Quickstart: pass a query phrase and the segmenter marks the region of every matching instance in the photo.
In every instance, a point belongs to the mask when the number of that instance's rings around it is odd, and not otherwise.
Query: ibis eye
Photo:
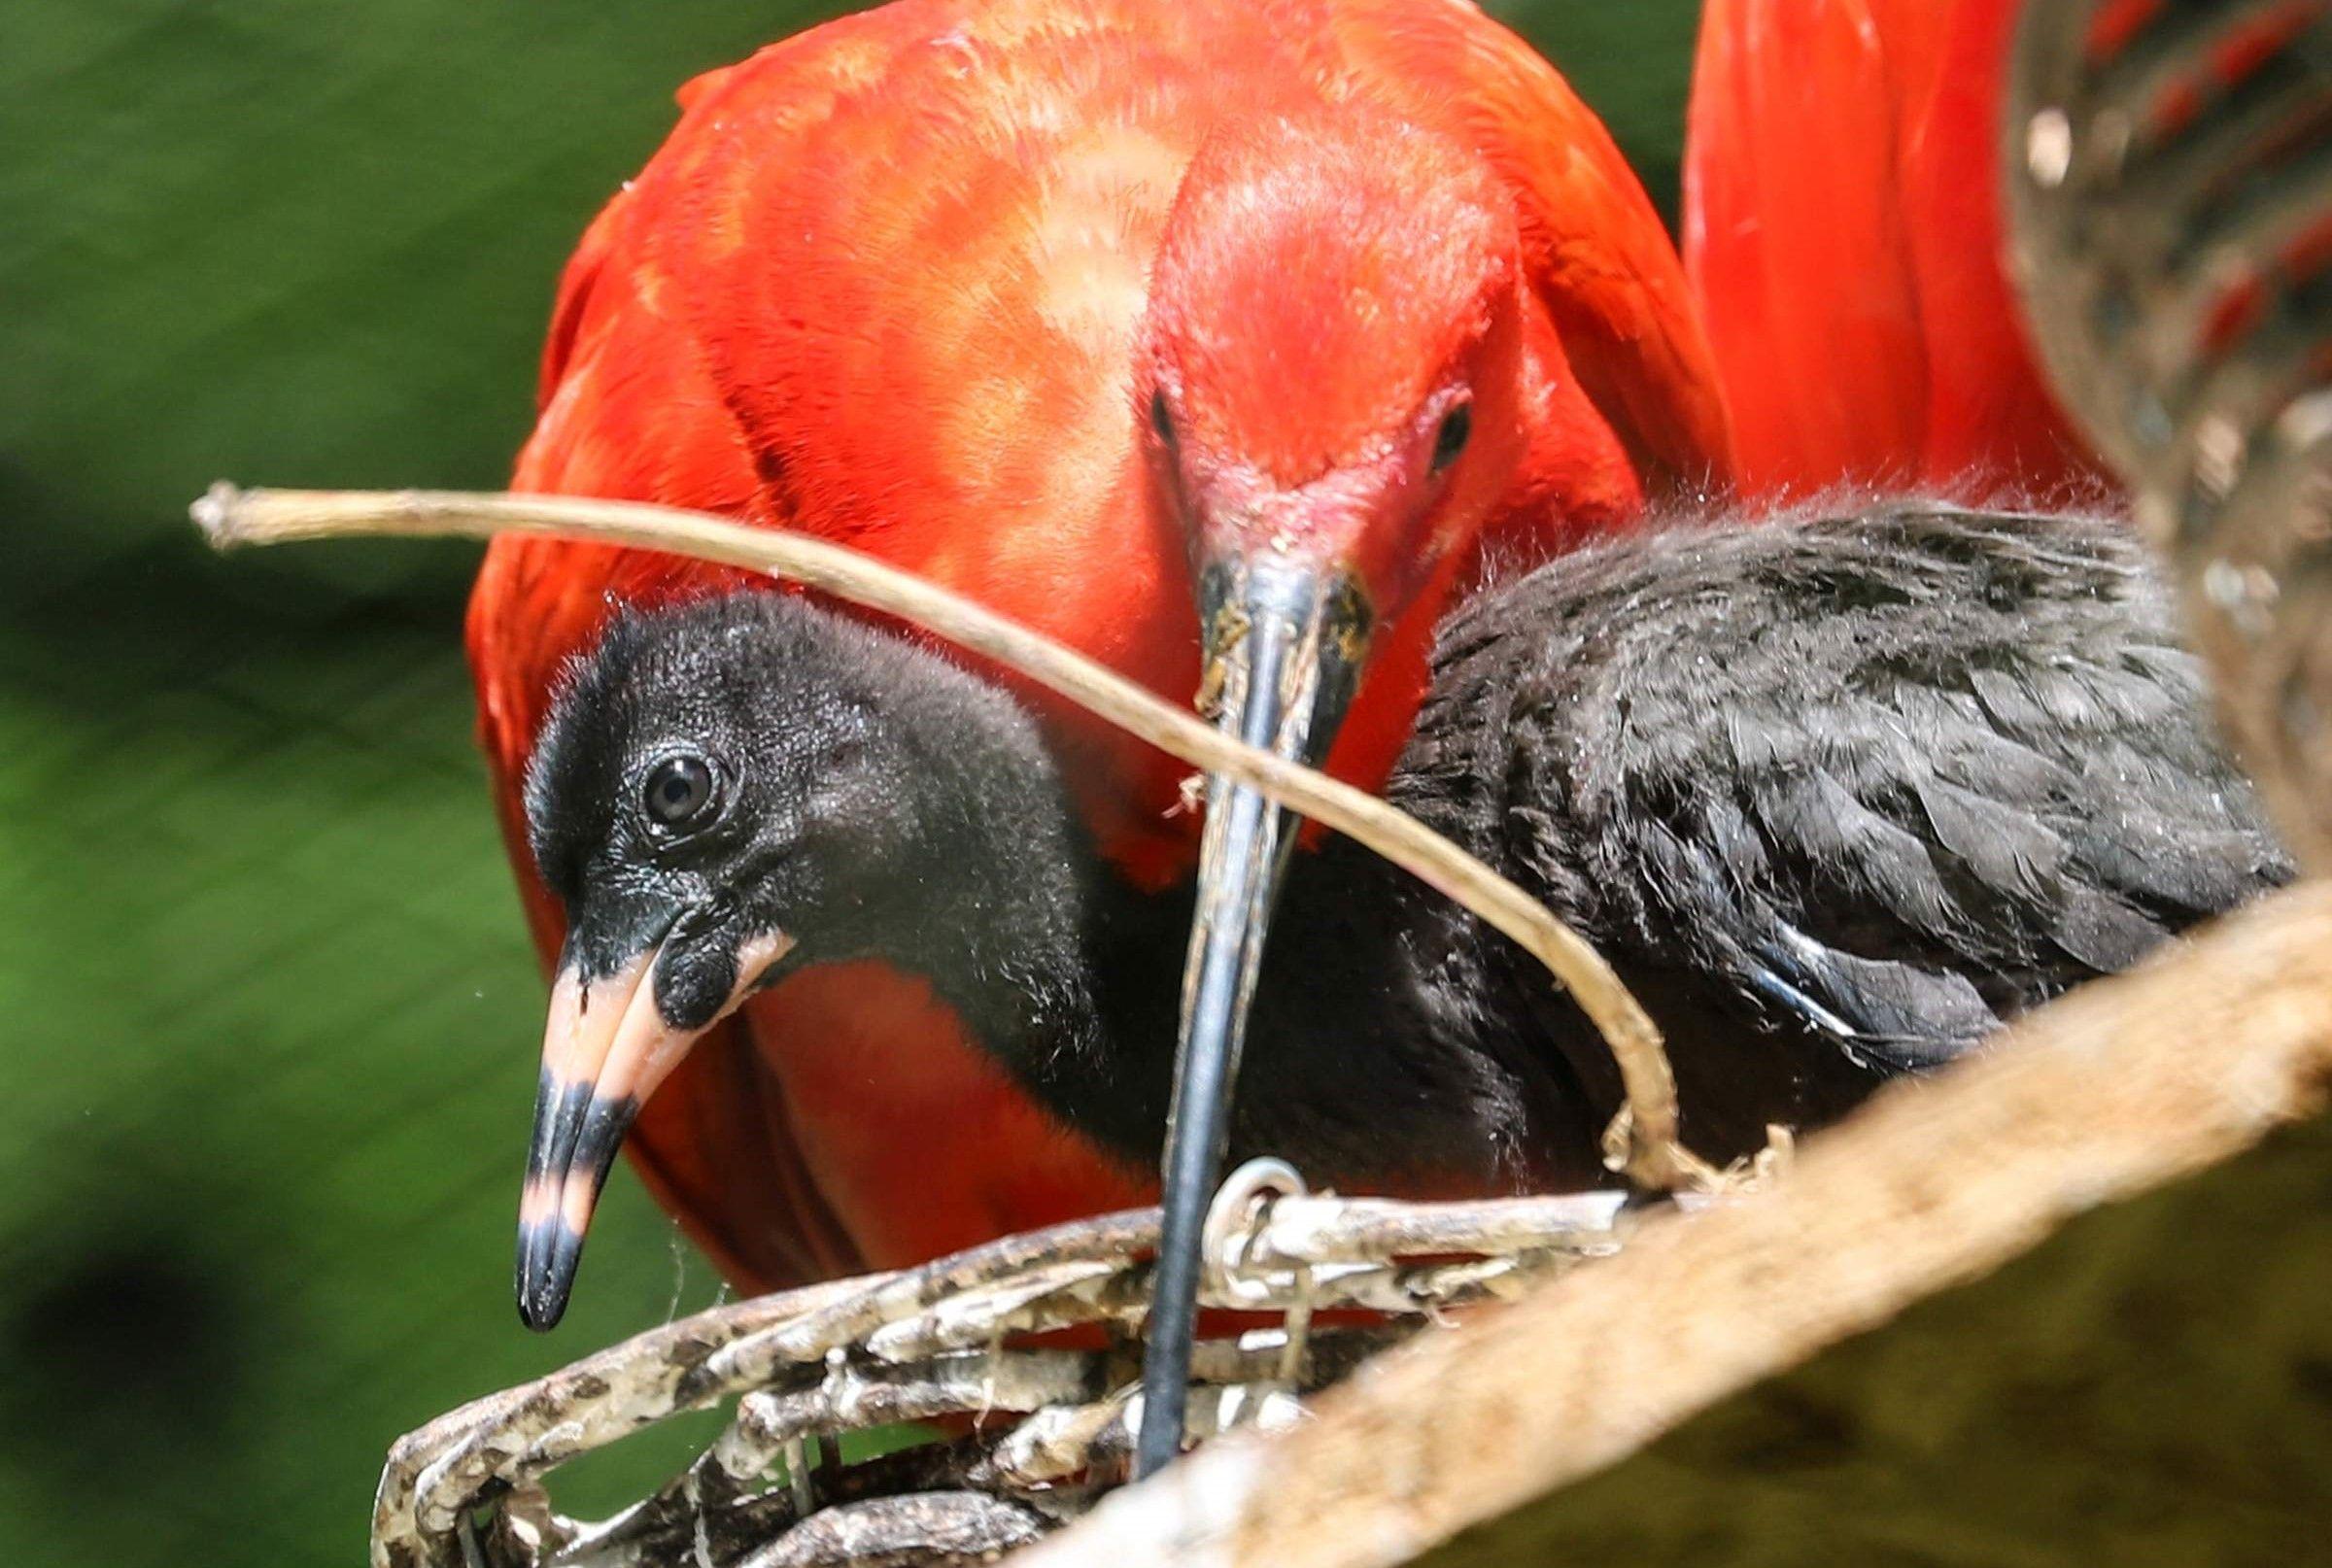
[[[1471,433],[1470,403],[1461,403],[1445,417],[1437,431],[1430,462],[1431,470],[1437,473],[1447,468],[1464,450]]]
[[[684,754],[668,758],[653,768],[644,786],[644,807],[651,820],[667,828],[682,828],[692,824],[705,812],[713,797],[713,777],[706,761],[697,756]]]
[[[1163,389],[1153,389],[1149,405],[1149,415],[1150,426],[1158,440],[1170,450],[1176,446],[1176,431]]]

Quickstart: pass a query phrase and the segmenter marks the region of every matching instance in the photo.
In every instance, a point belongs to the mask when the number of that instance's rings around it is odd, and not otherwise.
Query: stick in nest
[[[1002,1528],[999,1550],[1080,1512],[1130,1454],[1128,1366],[1115,1351],[1015,1346],[1010,1337],[1079,1325],[1130,1331],[1144,1318],[1158,1220],[1155,1209],[1102,1215],[1008,1238],[918,1267],[722,1306],[644,1332],[534,1382],[478,1400],[406,1436],[390,1452],[376,1501],[371,1559],[376,1568],[436,1568],[475,1559],[463,1544],[480,1504],[491,1505],[488,1531],[516,1537],[491,1560],[567,1568],[620,1568],[708,1559],[828,1564],[929,1560],[957,1528]],[[1615,1250],[1635,1220],[1617,1192],[1604,1192],[1423,1205],[1299,1194],[1225,1216],[1214,1249],[1226,1260],[1204,1286],[1207,1305],[1281,1314],[1283,1338],[1203,1341],[1194,1365],[1198,1431],[1286,1421],[1295,1397],[1339,1380],[1363,1357],[1451,1309],[1517,1296],[1529,1283]],[[548,1472],[653,1423],[742,1395],[727,1428],[680,1474],[637,1505],[595,1523],[560,1517],[539,1486]],[[964,1436],[859,1466],[809,1466],[805,1457],[829,1440],[889,1424],[953,1415],[1000,1419]],[[827,1540],[815,1532],[863,1523],[876,1501],[890,1502],[888,1543]],[[1312,1307],[1386,1312],[1393,1321],[1307,1333]],[[710,1531],[720,1551],[690,1551]]]
[[[1616,1058],[1626,1094],[1612,1163],[1641,1187],[1661,1189],[1707,1183],[1714,1175],[1680,1144],[1674,1081],[1657,1026],[1589,942],[1490,868],[1383,801],[1292,761],[1242,744],[1098,664],[937,585],[826,540],[729,522],[702,513],[648,504],[533,495],[420,492],[243,491],[221,482],[190,510],[215,548],[357,535],[488,537],[501,531],[536,532],[684,555],[776,575],[910,623],[971,652],[1011,667],[1183,761],[1255,788],[1279,803],[1340,831],[1471,910],[1541,961],[1596,1027]]]

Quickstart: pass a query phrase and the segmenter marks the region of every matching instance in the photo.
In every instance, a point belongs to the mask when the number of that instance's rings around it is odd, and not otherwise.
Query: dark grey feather
[[[2124,968],[2180,929],[2290,877],[2291,866],[2208,725],[2200,667],[2179,643],[2172,606],[2138,544],[2116,521],[1985,515],[1940,505],[1905,504],[1783,518],[1765,528],[1680,528],[1591,549],[1478,597],[1443,629],[1430,694],[1391,791],[1399,803],[1524,882],[1601,946],[1670,1030],[1690,1116],[1695,1085],[1749,1126],[1836,1073],[1925,1068],[1961,1054],[2002,1021],[2089,976]],[[1559,1006],[1520,1002],[1584,1080],[1609,1082],[1597,1047]],[[1514,984],[1541,984],[1518,964]]]

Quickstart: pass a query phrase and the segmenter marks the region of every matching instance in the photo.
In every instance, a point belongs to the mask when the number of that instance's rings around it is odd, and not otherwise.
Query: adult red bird
[[[1648,496],[1726,481],[1727,421],[1678,262],[1646,197],[1598,121],[1522,41],[1456,0],[903,0],[802,34],[688,85],[672,136],[593,223],[563,279],[519,489],[681,503],[843,541],[958,589],[1179,699],[1210,675],[1228,725],[1313,756],[1364,784],[1382,778],[1416,708],[1431,624],[1485,556],[1536,557],[1632,517]],[[567,953],[554,997],[520,1265],[521,1313],[539,1327],[557,1319],[600,1181],[635,1109],[634,1153],[651,1186],[739,1283],[758,1288],[863,1264],[901,1264],[1005,1232],[1137,1200],[1155,1188],[1050,1124],[966,1046],[964,1027],[916,976],[857,965],[811,970],[755,996],[753,971],[720,976],[737,1012],[701,1040],[656,1023],[660,931],[640,930],[624,954]],[[562,925],[524,850],[522,792],[532,747],[563,663],[596,638],[613,603],[668,601],[734,580],[703,564],[581,545],[509,539],[491,549],[470,608],[469,642],[497,801],[543,952],[559,951]],[[1196,832],[1171,760],[1039,697],[1088,828],[1118,874],[1151,889],[1190,876]],[[1233,794],[1249,853],[1220,856],[1239,894],[1216,985],[1252,958],[1275,862],[1272,816]]]
[[[1686,149],[1683,251],[1732,409],[1737,480],[1750,495],[1803,494],[1845,483],[1951,492],[1970,498],[2065,499],[2107,485],[2106,470],[2052,398],[2024,332],[2005,259],[1999,183],[1999,123],[2017,0],[1708,0],[1698,40]]]

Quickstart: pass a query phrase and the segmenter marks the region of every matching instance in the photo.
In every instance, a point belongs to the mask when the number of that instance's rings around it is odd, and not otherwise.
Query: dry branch
[[[2278,896],[2126,976],[2087,987],[2023,1021],[1987,1055],[1934,1080],[1899,1084],[1840,1128],[1815,1139],[1776,1189],[1688,1222],[1650,1220],[1621,1253],[1456,1335],[1430,1337],[1385,1355],[1319,1403],[1316,1418],[1275,1438],[1235,1434],[1102,1504],[1083,1521],[1015,1559],[1031,1568],[1201,1563],[1213,1568],[1380,1568],[1629,1455],[1717,1399],[1887,1319],[1918,1299],[1988,1273],[2084,1210],[2174,1180],[2243,1151],[2275,1127],[2319,1110],[2332,1080],[2332,887],[2313,883]]]
[[[1710,1174],[1678,1142],[1675,1085],[1656,1024],[1595,949],[1527,895],[1476,859],[1386,802],[1299,764],[1243,744],[1087,658],[943,588],[852,550],[803,534],[749,527],[699,512],[647,504],[535,495],[420,492],[242,491],[223,482],[190,508],[193,519],[216,548],[362,535],[490,537],[499,531],[533,532],[672,553],[769,573],[906,621],[1043,684],[1176,758],[1255,788],[1278,802],[1342,832],[1470,909],[1538,959],[1569,992],[1613,1051],[1625,1086],[1625,1151],[1616,1165],[1640,1185],[1659,1190],[1704,1181]]]

